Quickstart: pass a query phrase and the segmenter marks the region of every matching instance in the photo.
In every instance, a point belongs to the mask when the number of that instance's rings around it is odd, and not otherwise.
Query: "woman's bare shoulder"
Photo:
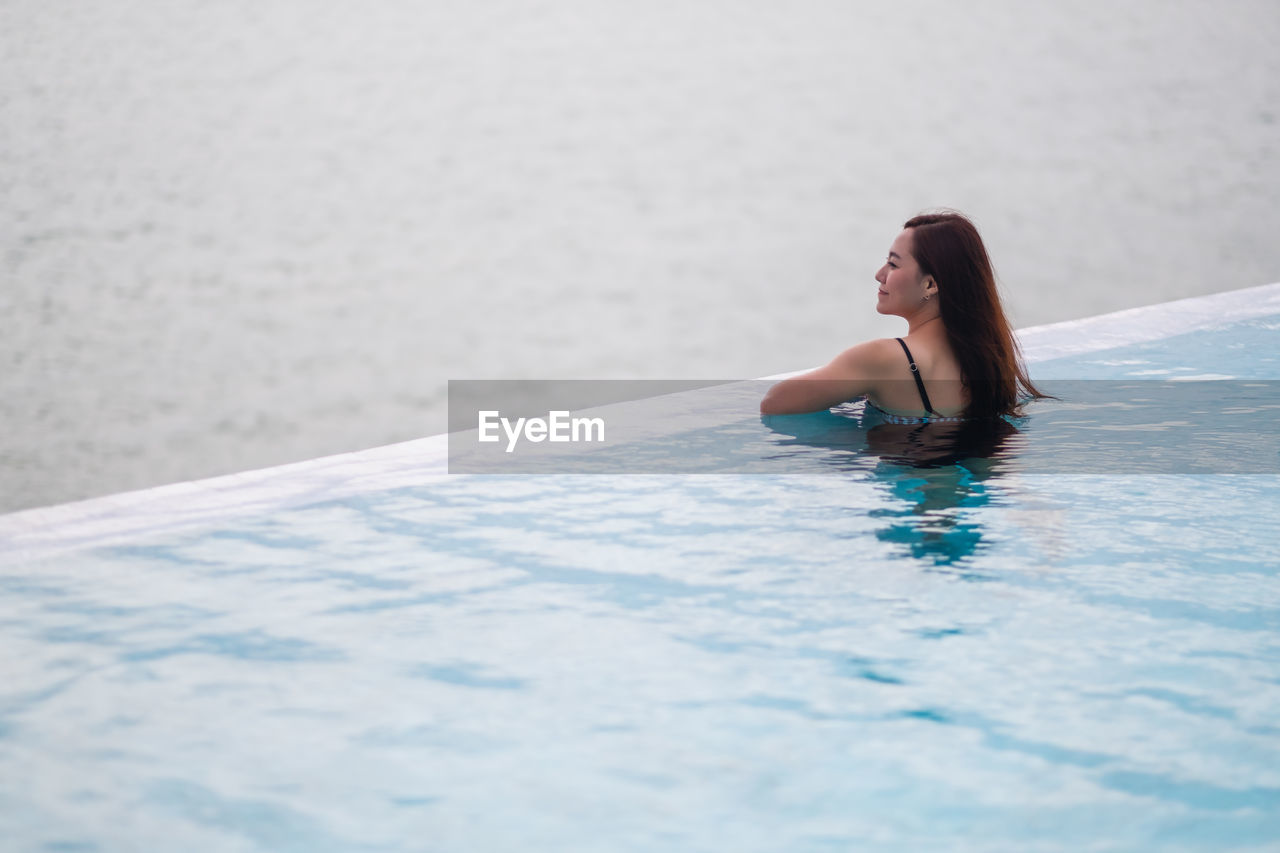
[[[771,387],[761,404],[761,412],[767,414],[784,414],[817,411],[870,393],[892,375],[891,347],[897,347],[892,339],[868,341],[846,349],[824,366],[795,377],[781,381]]]
[[[900,346],[895,338],[883,338],[870,340],[846,349],[835,358],[832,363],[855,372],[859,375],[870,379],[879,378],[886,375],[892,375],[897,362],[902,358]]]

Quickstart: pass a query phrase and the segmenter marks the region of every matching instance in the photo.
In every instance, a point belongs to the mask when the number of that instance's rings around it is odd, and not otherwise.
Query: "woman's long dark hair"
[[[965,414],[972,418],[988,418],[1020,414],[1024,399],[1047,397],[1029,379],[1017,343],[1002,308],[990,260],[976,227],[965,216],[951,211],[918,215],[908,220],[903,227],[912,231],[912,252],[923,272],[937,282],[940,312],[950,347],[957,358],[969,400]]]

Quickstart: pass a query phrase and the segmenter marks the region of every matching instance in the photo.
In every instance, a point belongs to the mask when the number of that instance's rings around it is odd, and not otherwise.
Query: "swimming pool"
[[[1280,843],[1280,474],[1031,469],[1012,464],[1037,450],[1034,412],[1009,466],[905,466],[880,457],[825,467],[725,474],[445,476],[442,439],[0,518],[4,686],[0,699],[0,834],[17,849],[538,850],[1265,849]],[[1036,378],[1280,380],[1280,285],[1026,333]],[[779,448],[790,439],[749,417],[725,430]],[[813,441],[806,459],[840,452]]]

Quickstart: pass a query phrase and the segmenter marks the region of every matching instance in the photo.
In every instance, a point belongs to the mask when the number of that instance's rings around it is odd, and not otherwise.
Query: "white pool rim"
[[[0,515],[0,564],[24,562],[59,551],[122,543],[142,534],[211,522],[220,518],[268,513],[285,507],[340,498],[364,492],[424,484],[448,477],[448,435],[435,435],[401,443],[210,478],[177,483]],[[1266,285],[1179,300],[1019,330],[1017,334],[1028,364],[1159,339],[1280,313],[1280,282]],[[761,378],[777,379],[805,372],[801,370]]]

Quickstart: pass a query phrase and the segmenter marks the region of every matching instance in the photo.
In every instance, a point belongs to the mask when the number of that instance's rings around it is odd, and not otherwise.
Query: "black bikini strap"
[[[910,351],[902,338],[895,338],[902,348],[908,359],[910,368],[926,412],[932,414],[937,415],[938,413],[933,410],[922,379],[919,373],[918,368]]]

